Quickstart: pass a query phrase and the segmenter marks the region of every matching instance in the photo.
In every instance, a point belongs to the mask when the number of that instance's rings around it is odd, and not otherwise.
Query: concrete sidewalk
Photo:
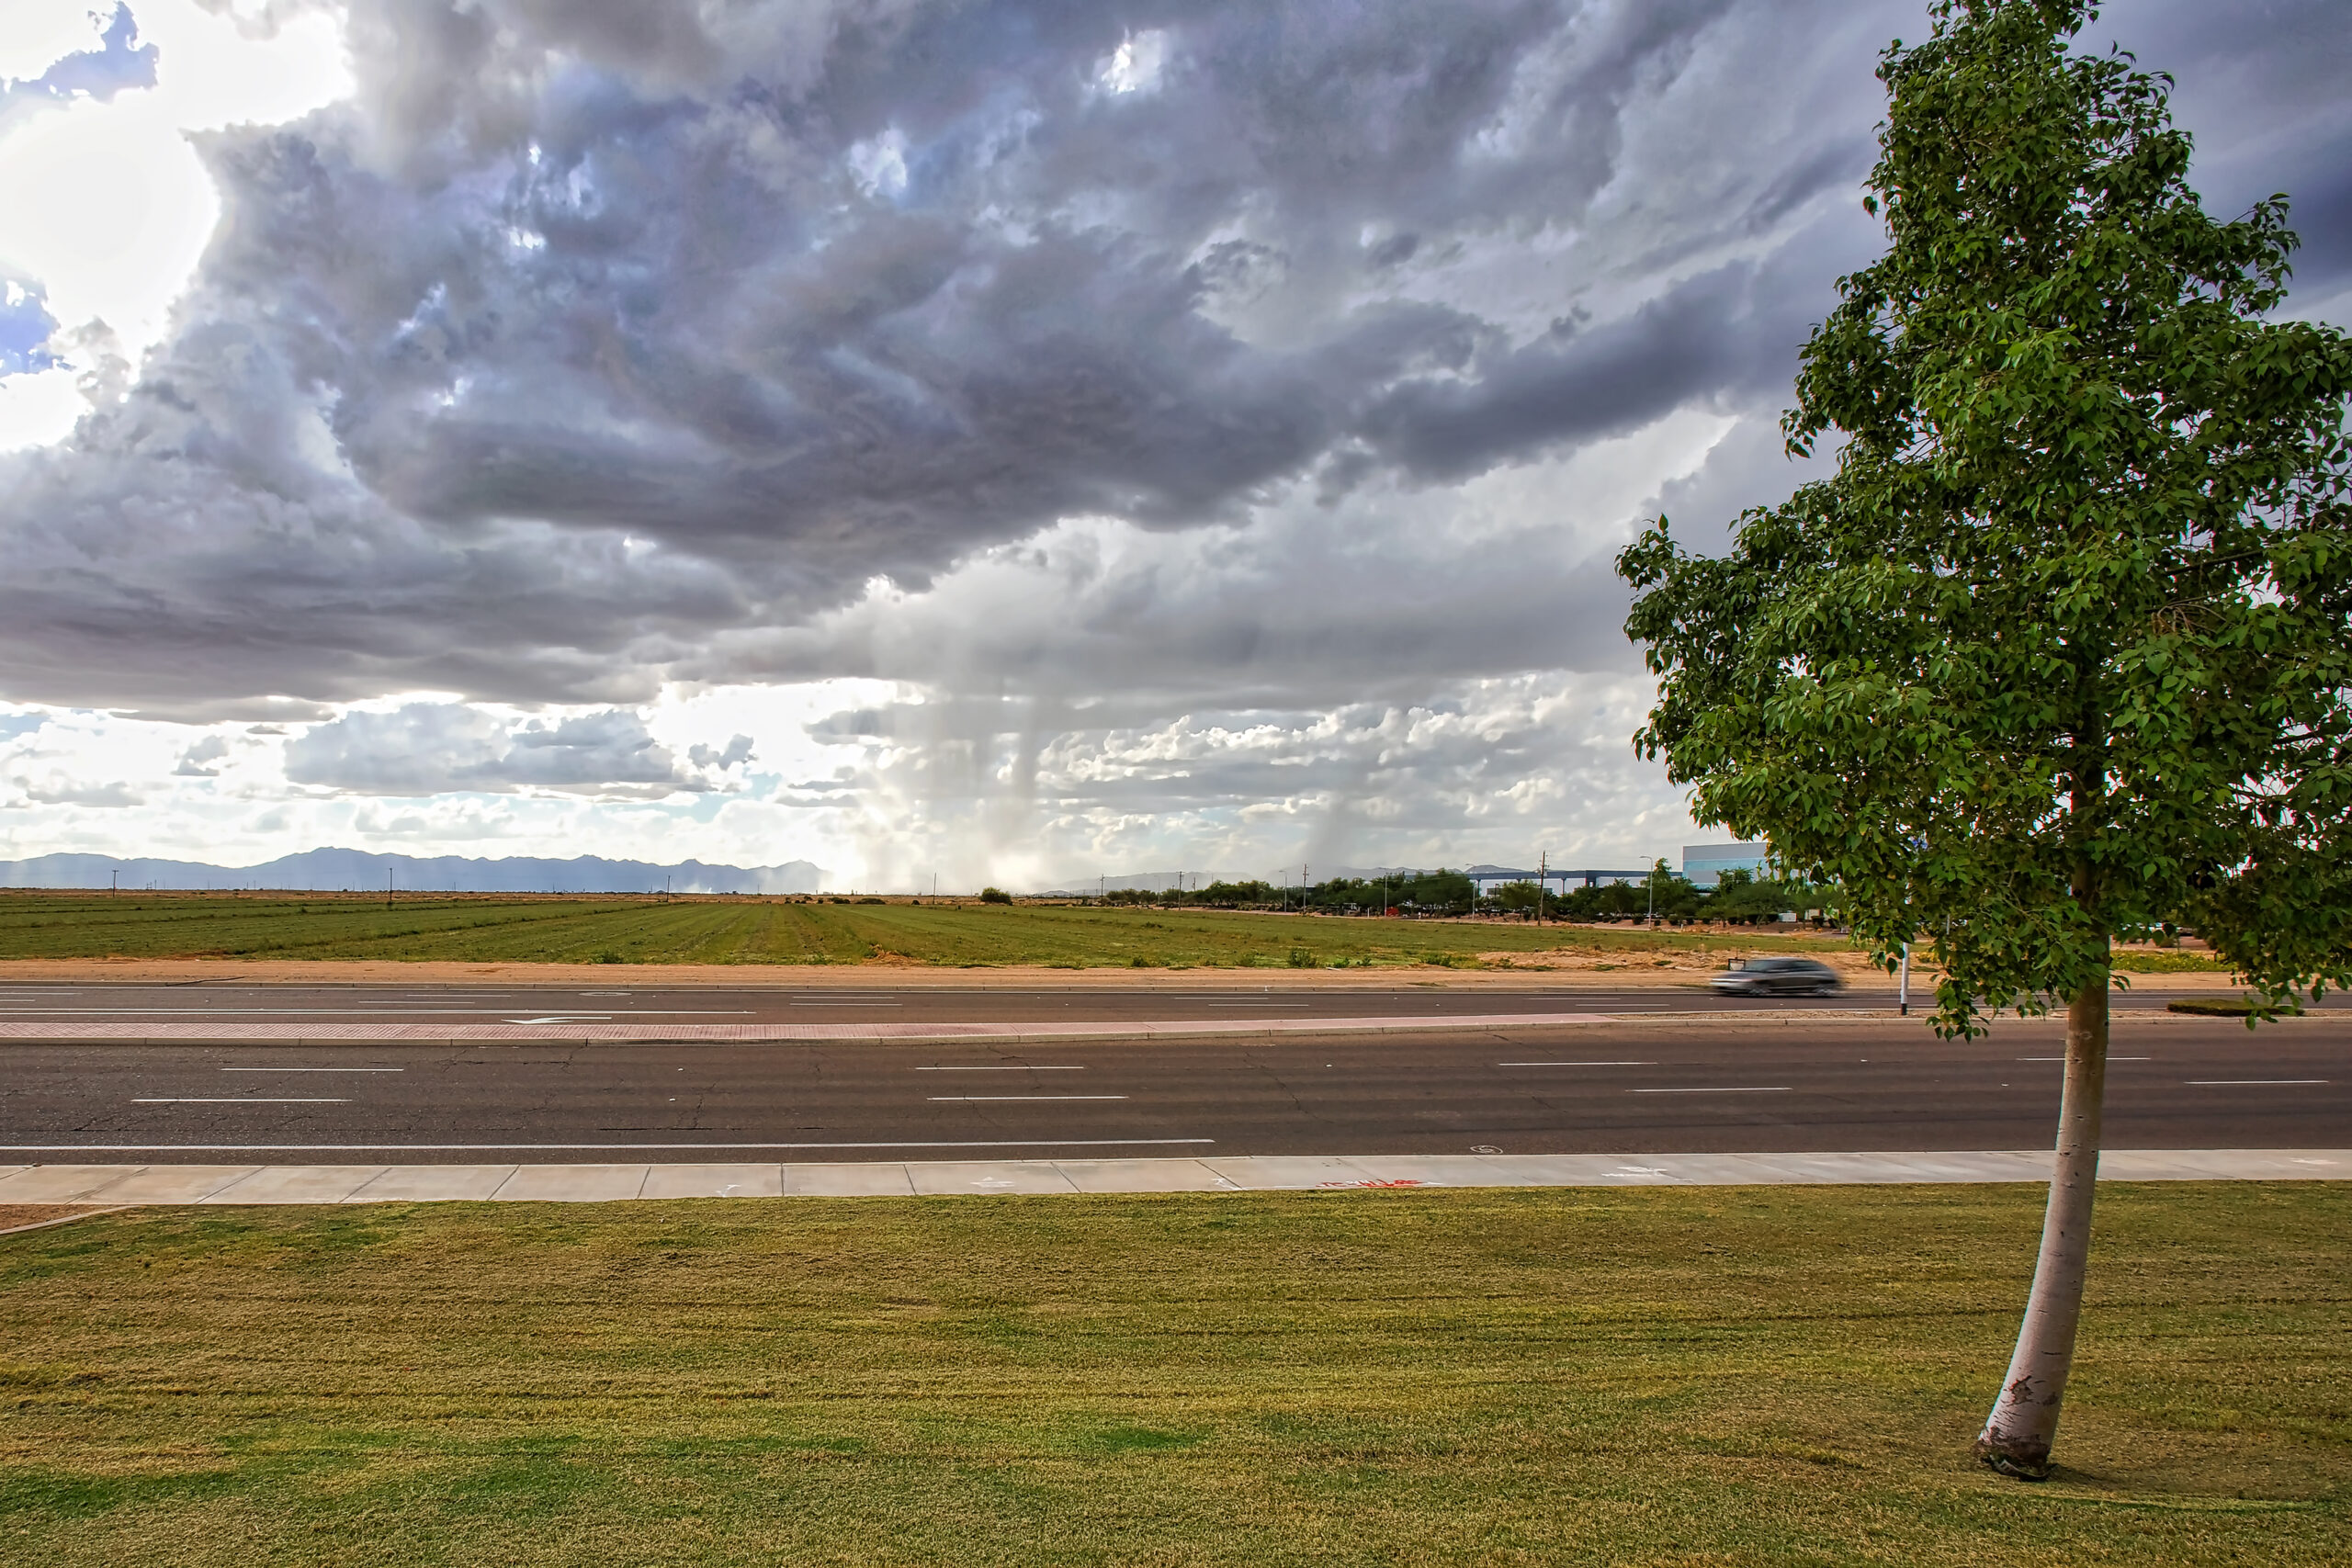
[[[750,1164],[215,1165],[54,1165],[0,1167],[0,1203],[209,1204],[317,1204],[434,1201],[604,1201],[700,1197],[892,1196],[999,1193],[1142,1193],[1436,1187],[1580,1187],[2042,1182],[2052,1157],[2044,1151],[1826,1154],[1271,1156]],[[2102,1156],[2101,1175],[2107,1180],[2352,1180],[2352,1150],[2114,1150]]]

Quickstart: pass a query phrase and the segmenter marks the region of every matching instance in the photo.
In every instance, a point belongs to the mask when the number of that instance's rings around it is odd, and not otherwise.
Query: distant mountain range
[[[827,876],[823,869],[805,861],[752,868],[707,864],[692,860],[672,865],[582,856],[564,860],[526,857],[482,859],[450,856],[424,858],[323,847],[251,866],[225,867],[202,863],[60,852],[0,864],[0,886],[17,888],[239,889],[304,891],[374,891],[390,886],[407,892],[577,893],[672,892],[774,894],[820,891]]]

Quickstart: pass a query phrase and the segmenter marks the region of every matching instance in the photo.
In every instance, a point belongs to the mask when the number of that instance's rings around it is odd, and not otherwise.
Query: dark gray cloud
[[[1445,479],[1471,475],[1553,442],[1626,434],[1690,403],[1737,408],[1786,387],[1793,345],[1803,343],[1823,305],[1823,261],[1838,251],[1817,230],[1773,252],[1764,263],[1740,260],[1681,281],[1623,318],[1597,326],[1565,319],[1542,337],[1497,356],[1476,376],[1415,377],[1394,385],[1369,411],[1360,428],[1371,446],[1419,478]],[[1823,226],[1842,240],[1858,223]]]
[[[1889,35],[1922,30],[1918,6],[1557,0],[1267,4],[1264,0],[1032,0],[650,6],[626,0],[354,0],[355,100],[294,124],[207,138],[224,218],[171,337],[68,445],[0,461],[0,694],[199,715],[268,694],[321,702],[427,689],[522,703],[638,701],[662,682],[878,671],[944,683],[1027,681],[1069,703],[1148,691],[1288,704],[1344,690],[1538,667],[1625,668],[1606,558],[1632,508],[1600,516],[1575,494],[1505,525],[1465,525],[1441,502],[1461,486],[1693,413],[1768,427],[1805,333],[1876,239],[1853,200],[1880,106],[1871,57]],[[2349,257],[2342,30],[2323,5],[2271,6],[2257,28],[2174,0],[2100,23],[2186,84],[2181,100],[2222,187],[2307,175],[2305,277],[2336,277]],[[1216,542],[1080,578],[1032,574],[1033,602],[964,626],[972,590],[921,596],[1067,520],[1096,516]],[[1707,494],[1784,484],[1777,457],[1743,435]],[[320,780],[379,775],[313,734],[297,745]],[[878,580],[914,595],[898,617],[856,605]],[[535,784],[504,746],[489,777]]]

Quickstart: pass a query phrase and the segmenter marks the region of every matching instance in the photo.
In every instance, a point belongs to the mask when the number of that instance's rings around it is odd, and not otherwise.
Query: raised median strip
[[[94,1023],[0,1022],[0,1042],[28,1043],[111,1043],[148,1046],[198,1043],[262,1043],[293,1044],[469,1042],[635,1043],[639,1043],[975,1041],[1000,1043],[1173,1039],[1227,1035],[1363,1033],[1537,1028],[1626,1021],[1598,1011],[1433,1016],[1231,1018],[1137,1021],[869,1022],[849,1021],[801,1023],[660,1024],[548,1021],[453,1024],[322,1021],[298,1023],[219,1021]]]
[[[0,1204],[319,1204],[485,1200],[585,1201],[707,1197],[839,1197],[1023,1193],[1103,1194],[1358,1189],[1995,1183],[2046,1181],[2051,1156],[2033,1151],[1814,1153],[1810,1154],[1320,1156],[881,1160],[808,1163],[523,1163],[504,1160],[466,1164],[48,1164],[0,1167]],[[2102,1156],[2101,1177],[2114,1180],[2352,1180],[2352,1150],[2115,1150]]]

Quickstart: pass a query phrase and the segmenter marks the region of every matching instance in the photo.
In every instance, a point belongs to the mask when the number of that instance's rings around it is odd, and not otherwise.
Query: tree
[[[1532,879],[1500,884],[1491,891],[1490,898],[1495,908],[1504,912],[1532,919],[1538,908],[1539,886]]]
[[[1792,874],[1838,884],[1842,909],[1882,963],[1919,937],[1945,969],[1934,1024],[1946,1037],[1980,1035],[1989,1013],[2066,1011],[2064,1085],[2045,1231],[2015,1359],[1976,1450],[2007,1474],[2046,1475],[2080,1309],[2098,1156],[2113,940],[2191,924],[2276,1008],[2352,976],[2352,537],[2346,423],[2352,352],[2331,326],[2277,320],[2294,242],[2279,196],[2225,223],[2208,217],[2186,182],[2191,141],[2168,117],[2169,79],[2068,48],[2091,12],[2077,0],[1945,0],[1927,42],[1882,55],[1890,104],[1865,206],[1883,214],[1891,247],[1839,284],[1840,304],[1806,344],[1785,434],[1792,455],[1842,435],[1835,477],[1741,517],[1728,558],[1686,555],[1660,520],[1618,562],[1640,593],[1627,626],[1660,679],[1660,697],[1635,745],[1692,787],[1697,819],[1764,840]]]
[[[1793,907],[1793,901],[1784,885],[1771,879],[1758,880],[1747,868],[1729,868],[1720,874],[1715,887],[1708,893],[1702,912],[1707,919],[1746,923],[1776,919],[1780,913]]]
[[[1397,886],[1401,903],[1415,908],[1446,911],[1465,910],[1476,901],[1476,888],[1470,878],[1462,873],[1442,868],[1434,872],[1414,874]]]
[[[1663,858],[1655,861],[1643,886],[1640,910],[1645,917],[1662,920],[1689,917],[1697,913],[1701,907],[1703,896],[1691,884],[1671,869]]]
[[[1615,919],[1641,916],[1646,909],[1645,889],[1640,883],[1608,883],[1573,888],[1561,897],[1562,919],[1571,920]]]

